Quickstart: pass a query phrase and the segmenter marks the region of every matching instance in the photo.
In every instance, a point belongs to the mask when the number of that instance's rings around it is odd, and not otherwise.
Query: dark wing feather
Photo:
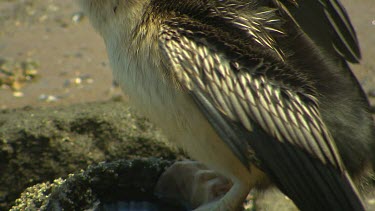
[[[278,7],[292,17],[313,41],[328,53],[335,57],[342,58],[353,63],[358,63],[361,58],[359,43],[355,32],[347,13],[339,0],[293,0],[291,4],[291,0],[273,0]]]
[[[164,30],[161,36],[161,47],[166,57],[170,62],[173,72],[180,83],[195,95],[198,93],[203,93],[206,99],[212,103],[213,107],[231,120],[240,123],[249,131],[253,131],[253,122],[259,125],[266,132],[281,142],[288,143],[303,149],[326,164],[329,164],[343,171],[342,165],[335,146],[330,135],[320,117],[318,109],[314,97],[308,94],[296,93],[293,90],[282,87],[268,80],[265,75],[258,75],[243,71],[238,73],[234,70],[227,58],[219,52],[215,52],[209,47],[203,44],[199,44],[194,40],[180,34],[181,28],[177,30],[164,26]],[[267,65],[260,60],[258,66]],[[255,67],[246,67],[250,69]]]
[[[332,209],[343,210],[347,209],[356,210],[363,210],[362,206],[355,189],[345,170],[332,138],[320,116],[316,99],[310,95],[296,92],[286,86],[282,86],[261,74],[257,74],[253,71],[247,71],[266,67],[276,69],[277,65],[266,64],[260,57],[252,66],[247,66],[234,59],[229,60],[228,54],[223,51],[214,50],[218,47],[209,43],[210,37],[200,38],[207,28],[202,27],[198,34],[183,27],[189,24],[187,19],[176,19],[172,22],[181,24],[177,27],[173,24],[166,22],[160,35],[160,48],[164,56],[164,61],[169,64],[170,71],[184,89],[188,91],[216,130],[237,157],[246,165],[249,160],[249,152],[253,149],[261,166],[287,195],[293,199],[299,207],[308,210],[318,210]]]

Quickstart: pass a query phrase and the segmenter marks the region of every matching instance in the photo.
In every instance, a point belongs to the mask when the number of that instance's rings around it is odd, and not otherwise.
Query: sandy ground
[[[112,78],[103,42],[90,26],[87,19],[83,17],[82,21],[74,22],[73,18],[79,17],[79,9],[73,0],[66,0],[62,1],[56,0],[0,0],[0,58],[5,58],[9,60],[24,61],[31,59],[39,63],[38,71],[39,77],[36,81],[27,84],[21,90],[23,97],[14,97],[12,90],[6,88],[0,89],[0,108],[9,108],[30,106],[51,106],[105,100],[111,97]],[[45,99],[45,96],[50,96],[49,100]],[[90,80],[78,81],[85,78]]]
[[[362,52],[362,59],[361,64],[353,65],[353,70],[367,93],[370,97],[370,101],[373,106],[375,103],[375,1],[371,0],[363,0],[359,1],[347,0],[341,0],[350,16],[353,24],[356,29]]]
[[[119,93],[118,90],[112,90],[112,77],[103,42],[96,32],[90,26],[86,17],[77,22],[73,21],[80,10],[73,0],[0,0],[0,58],[22,62],[30,59],[39,63],[38,72],[38,79],[26,84],[20,91],[23,97],[15,97],[11,89],[7,87],[0,88],[0,108],[11,108],[29,106],[52,106],[106,100]],[[371,102],[375,105],[375,0],[363,0],[359,3],[352,0],[342,0],[348,11],[358,34],[362,49],[363,59],[361,64],[353,66],[354,71],[367,93],[372,93]]]

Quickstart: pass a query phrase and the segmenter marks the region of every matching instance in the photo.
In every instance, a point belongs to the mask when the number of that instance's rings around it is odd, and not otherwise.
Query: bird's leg
[[[251,189],[255,184],[251,177],[233,178],[230,180],[216,172],[209,169],[201,163],[193,161],[184,161],[180,162],[177,162],[165,171],[159,180],[156,188],[156,192],[163,197],[182,201],[187,204],[189,204],[191,208],[196,208],[195,211],[234,211],[239,209]],[[252,173],[257,174],[262,172],[253,169]]]
[[[243,201],[245,201],[246,197],[250,191],[251,187],[252,187],[249,181],[234,181],[233,185],[229,191],[222,197],[221,198],[203,205],[194,210],[195,211],[236,211],[241,209],[242,208],[237,206],[242,205]]]
[[[192,207],[197,207],[200,205],[208,203],[212,201],[220,198],[227,192],[231,189],[232,183],[226,178],[220,175],[215,171],[202,169],[197,171],[194,175],[194,180],[192,186],[192,190],[190,200]]]
[[[228,179],[214,171],[209,169],[204,165],[195,161],[180,161],[175,163],[165,171],[159,180],[155,190],[156,194],[162,197],[171,200],[175,200],[182,201],[190,207],[195,208],[201,205],[212,201],[221,197],[231,188],[232,184]]]

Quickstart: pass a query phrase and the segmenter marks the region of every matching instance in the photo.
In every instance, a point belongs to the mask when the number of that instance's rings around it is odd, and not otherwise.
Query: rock
[[[153,188],[159,176],[172,161],[184,158],[183,154],[166,144],[166,140],[156,128],[145,119],[139,117],[121,101],[111,101],[52,108],[36,108],[26,107],[22,109],[10,109],[0,111],[0,210],[8,210],[14,205],[13,210],[76,210],[100,210],[104,207],[117,208],[137,207],[141,210],[146,207],[150,210],[169,210],[162,206],[173,207],[172,211],[182,209],[178,204],[159,199],[153,193]],[[260,210],[288,210],[293,207],[293,203],[278,191],[268,191],[261,193],[254,192],[248,204],[251,209]],[[374,207],[374,191],[369,191],[369,195],[365,201],[368,207]]]
[[[16,205],[10,211],[23,210],[46,210],[50,211],[71,210],[106,210],[110,208],[113,210],[130,210],[134,211],[147,210],[174,211],[185,210],[182,206],[172,202],[167,202],[157,198],[153,193],[156,182],[161,174],[172,162],[159,159],[137,159],[133,160],[121,160],[109,163],[102,163],[90,167],[85,171],[71,175],[65,180],[60,179],[51,184],[39,185],[27,189],[16,202]]]
[[[61,177],[65,178],[70,174],[86,168],[90,165],[105,161],[112,161],[120,159],[131,159],[143,157],[157,157],[172,160],[182,156],[166,144],[165,139],[155,127],[143,118],[138,117],[122,102],[112,102],[93,103],[53,108],[29,108],[5,110],[0,111],[0,210],[8,210],[20,193],[27,188],[38,183],[50,181]]]

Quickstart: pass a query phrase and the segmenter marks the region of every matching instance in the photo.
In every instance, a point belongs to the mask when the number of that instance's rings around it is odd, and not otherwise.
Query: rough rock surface
[[[16,202],[16,205],[10,211],[25,210],[47,210],[51,211],[68,210],[106,210],[110,207],[120,209],[121,208],[140,207],[151,210],[173,211],[184,210],[181,206],[167,202],[157,198],[153,193],[154,187],[159,177],[166,167],[170,166],[172,162],[159,159],[138,159],[134,160],[120,160],[109,163],[102,163],[98,165],[89,167],[86,171],[70,175],[66,180],[56,180],[52,183],[37,185],[26,190]],[[133,209],[137,211],[143,209]]]
[[[143,157],[157,157],[172,160],[177,158],[176,152],[166,145],[162,136],[149,122],[142,118],[137,118],[123,102],[112,102],[85,104],[53,108],[40,108],[36,109],[27,107],[22,109],[0,110],[0,210],[7,210],[20,193],[28,187],[42,182],[51,181],[60,177],[67,177],[69,173],[73,173],[86,168],[90,165],[105,161],[110,161]]]
[[[157,179],[165,167],[169,166],[171,162],[184,157],[183,153],[168,146],[165,139],[153,125],[143,118],[137,117],[132,110],[121,101],[111,101],[107,102],[83,104],[63,107],[49,108],[36,108],[26,107],[22,109],[10,109],[0,111],[0,210],[7,210],[14,205],[13,210],[40,210],[53,207],[55,211],[66,206],[65,210],[75,210],[86,209],[90,206],[99,210],[102,201],[107,202],[115,202],[110,206],[131,206],[121,201],[131,195],[130,200],[148,199],[152,202],[156,202],[152,191]],[[250,208],[257,210],[290,210],[293,206],[292,202],[275,189],[260,194],[253,192]],[[131,159],[157,157],[166,161],[159,160],[137,161],[138,168],[129,164]],[[375,208],[374,193],[365,200],[369,206]],[[118,172],[123,172],[131,168],[130,173],[123,176],[119,176]],[[140,204],[146,206],[151,204]]]

